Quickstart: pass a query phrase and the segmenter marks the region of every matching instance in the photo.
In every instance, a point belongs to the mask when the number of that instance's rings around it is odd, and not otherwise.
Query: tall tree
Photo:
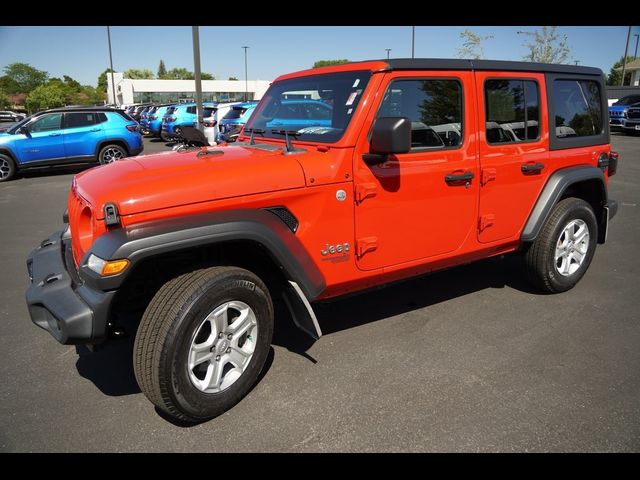
[[[552,26],[550,27],[544,26],[541,32],[537,30],[533,32],[522,32],[526,35],[532,37],[532,42],[523,44],[529,49],[529,53],[522,58],[526,61],[546,63],[559,64],[566,63],[570,58],[571,51],[567,44],[568,40],[566,35],[561,35],[557,32],[558,26]]]
[[[124,72],[124,78],[133,79],[154,79],[154,75],[152,71],[148,69],[129,69]]]
[[[0,89],[4,90],[7,94],[11,94],[20,93],[20,88],[17,82],[12,78],[7,75],[0,76]]]
[[[620,57],[618,61],[614,63],[607,77],[606,85],[615,86],[619,86],[622,73],[621,68],[623,64],[624,57]],[[631,72],[627,71],[626,70],[625,75],[624,84],[631,84]],[[626,64],[628,64],[635,59],[633,56],[626,56]]]
[[[4,89],[0,88],[0,108],[5,109],[10,108],[11,101],[10,103],[10,101],[7,93]]]
[[[185,68],[174,68],[166,72],[165,79],[184,80],[190,80],[194,79],[194,74],[190,71]]]
[[[493,36],[482,36],[478,35],[472,31],[466,29],[459,35],[463,42],[462,47],[457,49],[457,54],[458,58],[471,59],[480,59],[484,58],[484,51],[482,46],[482,42],[493,38]]]
[[[313,64],[313,68],[317,68],[327,66],[342,64],[347,63],[350,61],[346,59],[337,59],[335,60],[321,60],[317,61]]]
[[[106,92],[108,84],[107,81],[107,74],[111,73],[113,71],[109,68],[108,68],[98,76],[97,89],[102,92]]]
[[[13,93],[29,93],[37,87],[43,85],[48,80],[48,72],[39,70],[25,63],[12,63],[5,67],[4,71],[7,76],[14,81],[20,92],[10,92]]]
[[[60,107],[65,104],[65,91],[56,81],[50,84],[38,86],[29,93],[26,100],[26,105],[30,112],[38,111],[50,108]]]
[[[163,60],[161,58],[159,65],[157,73],[157,78],[159,79],[163,79],[167,72],[165,65]]]
[[[205,72],[201,72],[201,80],[215,80],[215,78],[212,74]]]

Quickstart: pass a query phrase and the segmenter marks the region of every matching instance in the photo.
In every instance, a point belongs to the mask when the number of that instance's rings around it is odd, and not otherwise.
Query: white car
[[[204,118],[204,127],[203,132],[210,145],[215,145],[219,132],[219,122],[233,106],[243,102],[235,102],[231,103],[218,103],[212,116]]]

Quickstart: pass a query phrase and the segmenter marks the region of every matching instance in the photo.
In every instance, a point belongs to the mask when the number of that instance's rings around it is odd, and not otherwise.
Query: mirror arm
[[[387,161],[389,155],[387,154],[366,153],[362,155],[363,160],[367,165],[371,166],[381,164]]]

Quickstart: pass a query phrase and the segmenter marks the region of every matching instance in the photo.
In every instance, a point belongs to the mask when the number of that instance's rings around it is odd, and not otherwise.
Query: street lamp
[[[412,26],[412,53],[411,57],[414,58],[415,58],[415,26]]]
[[[248,101],[248,85],[247,64],[247,52],[248,46],[242,46],[241,48],[245,49],[244,50],[245,64],[245,102]]]
[[[110,60],[111,80],[114,107],[117,107],[116,92],[115,88],[114,73],[112,58],[112,53],[110,35],[110,28],[111,27],[107,26],[108,39],[109,55]]]
[[[390,51],[393,49],[387,48],[385,49],[387,53],[387,59],[391,58],[390,57]]]

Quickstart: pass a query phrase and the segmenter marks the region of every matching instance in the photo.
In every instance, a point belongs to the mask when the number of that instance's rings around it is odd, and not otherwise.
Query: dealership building
[[[116,71],[113,75],[115,86],[116,102],[113,98],[113,89],[111,85],[112,74],[106,74],[108,87],[107,92],[109,104],[125,105],[139,103],[166,103],[195,101],[195,80],[163,80],[125,79],[123,73]],[[259,100],[272,82],[264,80],[250,80],[246,82],[242,80],[202,80],[203,101],[216,102],[243,101],[247,95],[247,100]]]

